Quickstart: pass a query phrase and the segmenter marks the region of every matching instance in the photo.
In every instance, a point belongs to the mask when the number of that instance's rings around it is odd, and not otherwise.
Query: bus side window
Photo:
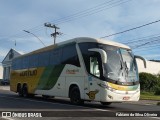
[[[59,49],[55,49],[51,51],[50,52],[50,63],[48,64],[53,65],[60,65],[61,63],[62,52],[62,48],[57,48]]]
[[[97,77],[101,77],[100,76],[99,64],[97,58],[97,57],[90,57],[90,73]]]
[[[80,62],[79,61],[77,52],[75,44],[72,44],[68,45],[64,47],[63,48],[62,60],[62,64],[69,64],[74,65],[78,67],[80,67]]]
[[[39,53],[38,60],[38,66],[41,66],[39,67],[44,66],[48,66],[49,64],[49,52],[42,52],[44,53]]]

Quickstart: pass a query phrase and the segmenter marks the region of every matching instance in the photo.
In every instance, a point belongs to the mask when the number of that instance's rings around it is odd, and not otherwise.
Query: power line
[[[137,38],[129,40],[124,40],[127,41],[131,41],[129,42],[123,42],[121,43],[126,44],[130,46],[133,50],[137,52],[137,51],[141,51],[145,50],[149,51],[153,49],[156,49],[160,47],[160,42],[159,44],[160,38],[160,33],[156,34],[155,34],[147,36]]]
[[[86,15],[84,14],[89,13],[102,8],[108,6],[108,3],[111,3],[115,1],[116,0],[111,0],[106,2],[100,3],[100,4],[90,8],[77,12],[72,14],[58,19],[52,22],[56,22],[56,24],[57,24],[64,21],[68,19],[72,19],[79,16]]]
[[[91,11],[86,11],[82,14],[79,14],[74,17],[73,16],[68,18],[68,19],[65,20],[64,18],[62,21],[56,21],[57,24],[60,24],[72,21],[76,19],[89,16],[100,12],[114,7],[122,4],[128,2],[132,0],[122,1],[124,0],[120,0],[115,2],[109,4],[109,5],[95,9]]]
[[[147,48],[159,46],[160,44],[158,40],[156,43],[147,45],[145,46],[143,46],[137,49],[139,49]]]
[[[142,41],[144,40],[151,39],[155,37],[159,37],[160,35],[160,33],[156,34],[155,34],[147,36],[140,37],[132,39],[122,41],[123,44],[129,44]],[[125,41],[129,41],[130,42],[125,42]]]
[[[136,49],[140,47],[144,46],[150,43],[151,42],[147,42],[142,44],[141,44],[134,47],[131,49]]]
[[[53,21],[51,21],[51,23],[53,22],[57,25],[68,22],[70,22],[79,18],[86,17],[100,12],[104,10],[105,10],[118,6],[127,2],[132,1],[130,0],[121,0],[117,1],[111,0],[110,1],[102,3],[94,7],[92,7],[88,9],[83,10],[79,12],[77,12],[73,14],[57,19]],[[28,30],[31,30],[37,31],[41,30],[42,27],[40,26],[35,27]],[[110,4],[107,4],[108,3]],[[38,29],[39,28],[41,29]]]
[[[77,12],[76,12],[72,14],[58,19],[51,21],[50,20],[51,24],[53,22],[57,24],[61,24],[67,22],[73,21],[73,19],[75,19],[88,16],[94,14],[95,14],[102,11],[103,10],[109,9],[109,8],[104,8],[110,6],[112,7],[109,7],[111,8],[117,6],[126,2],[132,1],[130,0],[125,1],[127,0],[120,0],[118,1],[112,0],[109,1],[101,3],[98,5],[84,10]],[[40,26],[35,27],[28,30],[31,30],[36,29],[38,27]],[[115,4],[115,5],[116,6],[111,6],[112,5]],[[118,3],[120,4],[117,4]]]
[[[53,22],[56,23],[60,21],[60,20],[64,20],[64,19],[73,17],[79,14],[83,13],[87,11],[95,8],[106,4],[107,3],[114,1],[115,0],[110,0],[112,1],[102,3],[98,5],[84,10],[80,11],[77,12],[70,15],[65,16],[61,18],[51,21],[49,22]],[[42,26],[42,24],[39,25],[29,29],[30,30],[36,29],[40,26]]]
[[[95,10],[95,8],[98,8],[98,7],[101,8],[102,7],[102,5],[106,5],[107,3],[113,2],[114,0],[110,0],[111,1],[105,2],[98,5],[75,13],[49,22],[53,22],[57,24],[61,24],[60,22],[64,22],[64,21],[69,18],[69,19],[73,19],[74,17],[78,17],[79,15],[82,15],[82,12],[83,14],[86,14],[88,11]],[[34,27],[27,30],[36,30],[37,29],[40,30],[38,28],[42,28],[44,26],[42,24],[39,25]],[[108,5],[107,5],[108,6]],[[59,23],[58,23],[59,22]]]
[[[146,48],[147,47],[144,48],[136,49],[133,51],[138,52],[142,52],[144,50],[150,51],[155,49],[160,48],[160,45],[155,45],[157,46],[149,46]]]
[[[154,47],[159,46],[160,42],[159,44],[160,34],[159,32],[158,34],[148,35],[150,36],[145,36],[133,39],[129,40],[124,40],[127,41],[131,41],[129,42],[122,42],[123,44],[127,44],[128,45],[132,48],[137,47],[135,46],[139,46],[140,47],[136,48],[136,52],[138,49],[140,52],[141,49],[150,50],[147,48],[151,48],[156,49],[152,47]],[[149,42],[152,41],[154,42],[152,42],[148,44],[145,43],[148,42]],[[154,41],[152,40],[156,40]],[[146,45],[143,45],[144,44]],[[135,49],[134,50],[135,52]]]
[[[160,20],[156,20],[158,21],[154,21],[143,25],[139,26],[129,29],[119,32],[111,34],[106,36],[101,37],[99,38],[104,38],[116,35],[120,34],[131,31],[137,29],[150,25],[155,23],[160,22]]]
[[[141,44],[146,44],[146,43],[151,45],[156,43],[156,42],[160,41],[160,36],[158,36],[156,37],[146,39],[142,39],[138,41],[133,43],[132,45],[135,46],[139,46],[137,45],[145,46]],[[128,44],[129,45],[132,43]]]
[[[125,1],[121,0],[117,1],[111,0],[110,1],[104,2],[96,6],[83,10],[79,12],[74,13],[74,14],[63,17],[54,21],[56,24],[61,24],[67,22],[69,22],[82,17],[87,17],[87,16],[95,14],[104,10],[109,9],[116,6],[120,5],[127,2],[132,1],[130,0]],[[42,29],[42,25],[42,24],[35,27],[28,29],[30,32],[30,30],[33,31],[31,30],[36,31],[40,31]],[[15,34],[17,35],[12,35],[9,37],[19,36],[19,34]],[[24,35],[20,36],[22,37],[26,36]],[[104,8],[107,7],[109,8]],[[110,6],[112,7],[109,7]]]
[[[152,45],[143,47],[141,47],[137,49],[134,50],[148,50],[148,48],[153,48],[151,49],[156,48],[160,46],[160,44],[156,45]]]
[[[155,40],[155,41],[160,39],[160,36],[156,36],[158,37],[154,37],[145,39],[139,39],[138,41],[134,41],[127,44],[127,45],[134,46],[143,44],[147,42],[149,42],[153,40]],[[153,42],[149,44],[154,44],[156,42]]]

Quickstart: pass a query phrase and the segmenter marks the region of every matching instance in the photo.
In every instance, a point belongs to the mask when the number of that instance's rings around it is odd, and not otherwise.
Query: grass
[[[154,95],[154,93],[152,92],[141,92],[140,99],[143,100],[160,100],[160,95]]]

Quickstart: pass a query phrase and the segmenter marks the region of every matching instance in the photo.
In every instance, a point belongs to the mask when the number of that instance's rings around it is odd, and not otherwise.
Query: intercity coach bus
[[[10,86],[11,91],[17,92],[19,96],[26,97],[36,95],[41,95],[44,97],[66,97],[70,98],[72,104],[81,104],[85,101],[99,101],[103,105],[108,105],[113,102],[134,101],[138,101],[140,96],[140,85],[137,66],[136,62],[136,58],[142,59],[146,67],[146,62],[142,57],[133,55],[131,49],[127,46],[116,42],[105,40],[83,37],[79,37],[81,38],[76,38],[40,49],[21,56],[14,59],[12,62]]]

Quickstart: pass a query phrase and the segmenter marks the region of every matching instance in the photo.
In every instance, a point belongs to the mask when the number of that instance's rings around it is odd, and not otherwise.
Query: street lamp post
[[[37,38],[44,46],[46,46],[40,38],[34,34],[26,30],[22,30],[25,32],[31,34]]]

